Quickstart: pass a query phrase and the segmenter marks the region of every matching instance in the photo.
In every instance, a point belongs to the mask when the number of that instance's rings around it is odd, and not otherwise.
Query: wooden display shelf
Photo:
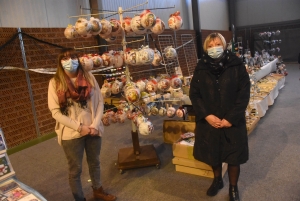
[[[152,145],[146,145],[140,146],[139,144],[138,133],[132,131],[132,133],[133,147],[123,148],[120,149],[118,155],[118,168],[121,174],[126,169],[130,169],[142,167],[152,166],[156,166],[156,168],[160,168],[160,161],[157,154],[154,146]]]

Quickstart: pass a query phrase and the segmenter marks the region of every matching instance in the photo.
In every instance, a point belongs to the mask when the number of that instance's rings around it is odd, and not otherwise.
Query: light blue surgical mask
[[[223,47],[224,46],[215,46],[217,47],[212,47],[208,49],[207,50],[208,54],[211,58],[216,59],[220,57],[223,53],[224,52]]]
[[[62,60],[61,63],[64,69],[72,73],[76,72],[78,68],[79,65],[78,60],[79,59],[74,59],[74,60],[70,58],[71,59],[66,60]]]

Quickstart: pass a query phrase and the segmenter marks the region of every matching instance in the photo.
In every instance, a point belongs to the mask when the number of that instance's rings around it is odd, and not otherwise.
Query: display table
[[[256,80],[259,80],[272,72],[276,71],[276,64],[278,60],[277,58],[275,59],[262,67],[261,67],[259,71],[255,72],[255,76]]]
[[[285,76],[276,74],[271,75],[273,76],[268,76],[277,80],[277,82],[272,88],[267,95],[263,98],[255,98],[252,102],[254,107],[258,113],[259,118],[260,117],[263,117],[268,109],[269,105],[273,105],[274,101],[277,97],[279,93],[279,90],[283,88],[284,86],[285,80]],[[266,84],[258,84],[258,86],[266,86],[267,82]],[[270,86],[271,88],[271,85]]]

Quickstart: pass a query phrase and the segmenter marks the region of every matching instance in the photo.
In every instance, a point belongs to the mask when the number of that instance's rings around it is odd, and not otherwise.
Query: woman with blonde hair
[[[96,199],[101,199],[107,201],[117,200],[115,196],[105,193],[100,182],[100,160],[101,136],[105,130],[101,120],[103,113],[103,100],[98,83],[93,75],[81,67],[77,54],[73,49],[69,48],[62,50],[58,57],[58,63],[56,73],[49,83],[48,94],[48,105],[53,117],[56,121],[55,130],[58,136],[58,143],[62,146],[68,162],[69,174],[69,183],[73,196],[76,201],[82,201],[86,200],[82,189],[81,178],[83,153],[86,153],[87,162],[89,169],[89,174],[92,182],[93,194]]]
[[[215,196],[219,189],[223,188],[222,169],[222,163],[228,163],[229,191],[230,201],[239,201],[239,196],[237,183],[240,175],[240,164],[246,163],[249,157],[248,148],[248,144],[245,115],[245,111],[249,101],[250,93],[250,79],[245,67],[240,59],[234,54],[226,50],[226,42],[223,36],[219,33],[212,33],[205,39],[203,47],[204,51],[203,56],[198,63],[195,69],[191,83],[189,95],[195,112],[196,122],[194,153],[195,159],[211,165],[214,173],[214,179],[211,185],[207,191],[207,196]]]

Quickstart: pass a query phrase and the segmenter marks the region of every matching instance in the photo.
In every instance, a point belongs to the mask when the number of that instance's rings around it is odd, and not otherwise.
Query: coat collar
[[[226,66],[226,68],[242,64],[243,63],[240,58],[238,58],[235,54],[228,50],[225,50],[223,55],[219,62],[219,65]],[[207,53],[203,53],[202,57],[199,61],[197,65],[196,70],[207,70],[211,64],[216,62],[216,60],[212,59]]]

